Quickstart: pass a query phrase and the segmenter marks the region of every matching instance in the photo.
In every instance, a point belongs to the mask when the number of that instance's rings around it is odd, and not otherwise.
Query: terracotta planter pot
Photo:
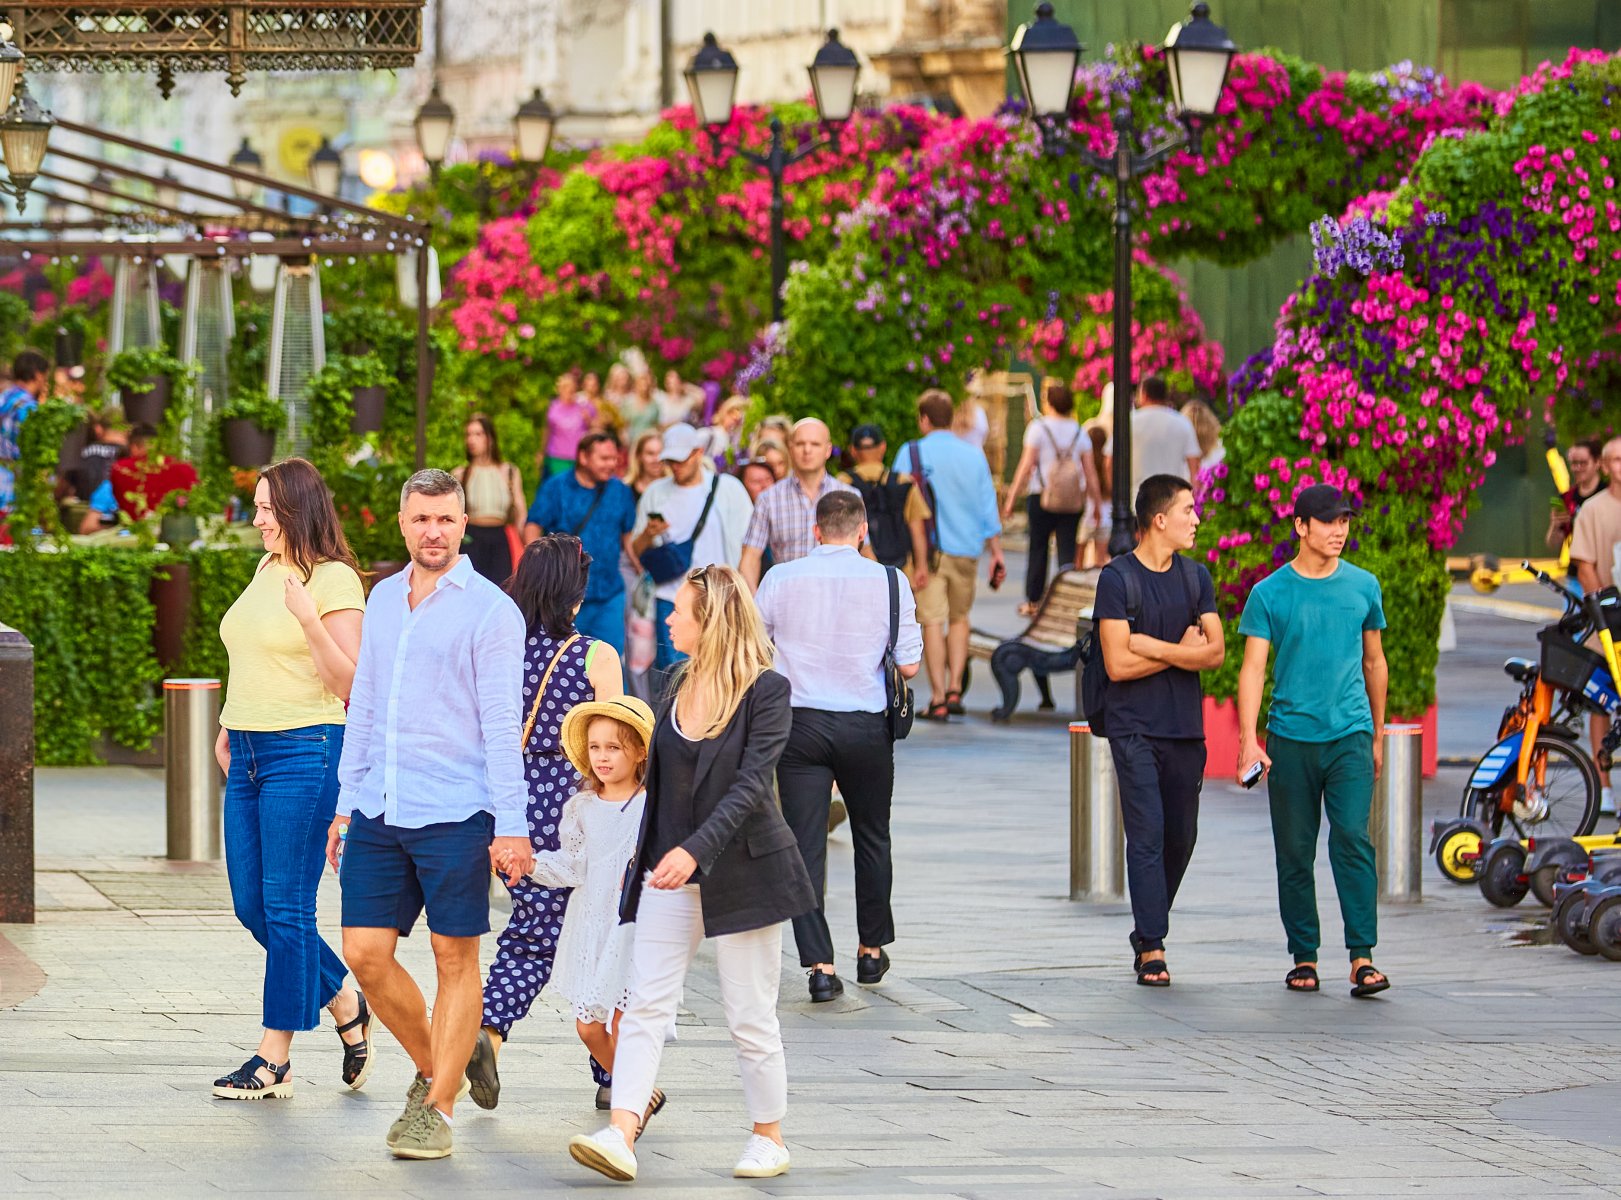
[[[1231,701],[1219,701],[1206,696],[1202,701],[1207,752],[1206,778],[1231,779],[1236,775],[1239,743],[1239,735],[1236,704]],[[1425,714],[1407,719],[1387,716],[1387,723],[1414,723],[1422,726],[1422,776],[1433,779],[1438,769],[1437,707],[1433,705]]]
[[[153,647],[160,665],[167,671],[179,663],[183,655],[185,635],[189,623],[191,594],[188,563],[175,563],[159,567],[154,573],[149,588],[149,600],[154,605]]]
[[[172,395],[172,381],[166,376],[151,376],[147,381],[154,386],[144,393],[121,389],[121,401],[127,421],[132,425],[147,424],[155,427],[161,424]]]
[[[356,388],[352,395],[353,411],[350,427],[353,434],[365,434],[379,432],[383,426],[386,388],[382,386]]]
[[[226,456],[232,466],[241,469],[256,469],[269,463],[273,459],[276,437],[275,431],[266,431],[251,420],[240,418],[233,418],[222,422],[222,438]]]

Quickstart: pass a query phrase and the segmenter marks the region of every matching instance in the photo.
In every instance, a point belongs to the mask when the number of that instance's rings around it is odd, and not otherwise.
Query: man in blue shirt
[[[44,356],[33,350],[25,350],[17,355],[12,366],[12,385],[0,393],[0,518],[9,512],[15,504],[14,464],[20,459],[20,429],[28,415],[37,407],[46,385],[50,367]]]
[[[955,408],[951,397],[941,389],[928,389],[918,400],[919,426],[923,436],[900,447],[891,471],[908,474],[923,488],[934,515],[927,523],[935,562],[907,567],[914,584],[918,621],[923,630],[925,663],[931,688],[930,704],[918,715],[938,722],[963,713],[961,694],[969,647],[969,613],[974,598],[977,563],[987,545],[991,554],[990,585],[998,588],[1006,572],[999,538],[1001,527],[995,489],[984,452],[950,432]]]
[[[578,444],[573,471],[560,473],[543,482],[527,515],[524,537],[526,544],[549,532],[578,536],[591,559],[585,600],[574,622],[577,629],[586,636],[606,642],[623,655],[625,647],[626,591],[620,568],[621,551],[630,554],[630,534],[635,522],[637,500],[634,492],[615,476],[619,458],[617,442],[611,435],[599,432],[586,435]]]
[[[1240,618],[1239,633],[1247,640],[1238,685],[1239,779],[1256,762],[1267,772],[1281,915],[1295,965],[1284,981],[1292,991],[1317,992],[1320,936],[1314,870],[1321,819],[1325,810],[1330,824],[1329,856],[1343,920],[1353,997],[1369,996],[1389,988],[1388,978],[1371,964],[1377,936],[1375,852],[1368,833],[1373,786],[1380,771],[1388,673],[1380,634],[1385,625],[1380,584],[1372,574],[1341,559],[1353,511],[1337,488],[1322,483],[1303,489],[1295,499],[1294,526],[1299,543],[1296,557],[1254,586]],[[1257,730],[1269,652],[1276,651],[1266,750],[1260,748]]]

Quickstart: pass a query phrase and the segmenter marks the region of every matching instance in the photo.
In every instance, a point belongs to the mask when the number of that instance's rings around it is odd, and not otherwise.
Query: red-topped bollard
[[[1119,900],[1125,897],[1124,840],[1114,767],[1107,740],[1093,734],[1087,722],[1071,722],[1070,900]]]
[[[218,727],[220,680],[200,679],[170,679],[163,682],[165,721],[165,779],[167,822],[167,859],[181,861],[218,861],[222,856],[222,802],[221,773],[213,752]]]

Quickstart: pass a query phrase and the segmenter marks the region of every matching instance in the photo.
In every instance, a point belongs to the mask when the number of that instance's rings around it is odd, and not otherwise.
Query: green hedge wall
[[[163,726],[158,683],[165,675],[152,644],[155,612],[149,593],[155,570],[181,561],[191,568],[191,600],[182,659],[167,675],[226,677],[226,658],[217,633],[220,618],[248,581],[259,558],[258,550],[152,551],[123,546],[73,547],[62,549],[19,548],[0,554],[0,621],[26,634],[34,645],[36,758],[39,765],[89,765],[98,762],[97,749],[103,737],[132,750],[146,750]]]

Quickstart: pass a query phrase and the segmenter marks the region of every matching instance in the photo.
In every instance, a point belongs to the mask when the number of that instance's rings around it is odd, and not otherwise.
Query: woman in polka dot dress
[[[591,559],[575,536],[553,533],[526,546],[507,589],[524,616],[527,628],[522,711],[525,715],[523,757],[529,793],[528,822],[535,850],[558,850],[562,809],[582,784],[564,752],[560,735],[563,718],[576,704],[623,695],[621,660],[611,645],[578,635],[573,623],[585,593]],[[496,1108],[500,1088],[496,1065],[498,1052],[514,1024],[525,1017],[550,978],[570,889],[542,887],[526,877],[510,889],[512,908],[510,921],[499,937],[483,994],[483,1024],[467,1073],[473,1100],[484,1109]],[[608,1076],[593,1062],[593,1073],[600,1089],[608,1086]]]

